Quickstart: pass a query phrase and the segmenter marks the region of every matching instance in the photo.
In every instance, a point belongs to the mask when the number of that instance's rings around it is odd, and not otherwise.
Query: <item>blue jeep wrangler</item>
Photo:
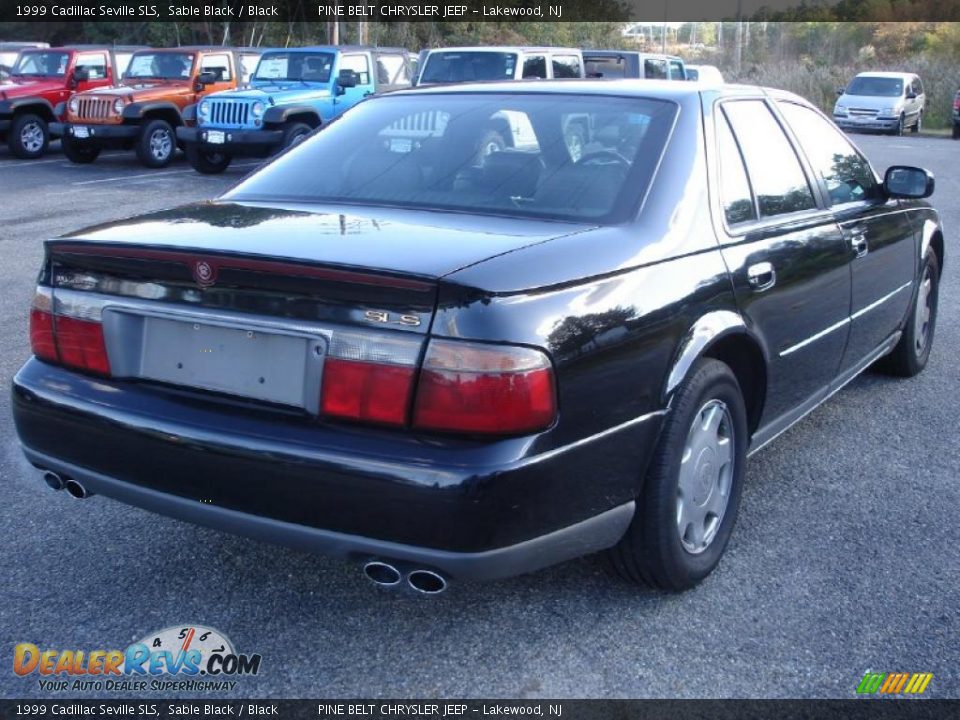
[[[267,50],[262,56],[248,88],[212,94],[187,110],[185,117],[195,120],[195,126],[177,128],[177,137],[185,150],[190,164],[200,173],[213,174],[224,171],[235,156],[265,157],[299,142],[313,130],[324,125],[367,96],[411,86],[412,76],[410,54],[407,50],[358,46],[318,46],[304,48]]]

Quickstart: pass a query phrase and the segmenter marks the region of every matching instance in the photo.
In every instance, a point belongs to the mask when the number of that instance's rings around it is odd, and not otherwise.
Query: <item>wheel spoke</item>
[[[711,440],[716,437],[721,423],[724,416],[724,410],[722,405],[718,404],[713,404],[704,415],[703,422],[703,430],[710,435]]]

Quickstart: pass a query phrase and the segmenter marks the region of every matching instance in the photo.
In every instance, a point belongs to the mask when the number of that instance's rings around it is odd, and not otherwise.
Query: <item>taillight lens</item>
[[[555,385],[551,363],[544,353],[530,348],[488,345],[454,341],[432,340],[428,347],[420,377],[414,411],[413,426],[423,429],[472,433],[513,434],[533,432],[545,429],[553,423],[557,413]]]
[[[387,425],[405,425],[422,340],[394,337],[373,333],[368,334],[336,333],[329,348],[323,371],[320,408],[322,414],[333,417]]]
[[[110,366],[104,339],[102,324],[96,320],[77,318],[55,312],[53,299],[49,288],[37,288],[30,314],[30,340],[33,354],[42,359],[60,363],[73,368],[104,375],[110,375]]]

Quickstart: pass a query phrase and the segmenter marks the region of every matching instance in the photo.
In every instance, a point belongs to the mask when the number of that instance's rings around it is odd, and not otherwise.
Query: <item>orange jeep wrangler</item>
[[[61,138],[64,155],[73,163],[89,163],[95,160],[103,148],[134,149],[143,165],[153,168],[166,167],[173,159],[177,145],[175,129],[184,124],[183,110],[208,94],[236,88],[245,84],[255,68],[261,51],[255,48],[245,49],[218,47],[183,47],[179,48],[143,50],[134,54],[119,86],[75,94],[68,102],[65,122],[50,124],[50,135]]]

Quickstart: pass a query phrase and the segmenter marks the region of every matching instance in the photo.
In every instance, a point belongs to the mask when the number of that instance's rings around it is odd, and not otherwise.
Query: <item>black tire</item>
[[[203,150],[193,143],[186,146],[186,155],[189,163],[194,169],[203,174],[220,174],[231,164],[232,156],[226,153],[214,152]]]
[[[100,148],[96,146],[82,143],[75,140],[69,135],[64,135],[61,140],[61,148],[64,155],[70,162],[77,164],[88,164],[94,162],[100,154]]]
[[[160,168],[167,167],[172,161],[176,153],[177,143],[173,127],[166,121],[162,119],[154,119],[146,122],[142,129],[135,146],[137,157],[144,166],[151,168]]]
[[[47,122],[38,115],[30,113],[15,114],[8,133],[8,143],[11,153],[16,157],[22,159],[33,159],[41,157],[49,147],[49,132]]]
[[[917,116],[916,122],[911,128],[911,133],[918,134],[922,128],[922,118],[923,114],[921,110]]]
[[[301,142],[312,132],[313,128],[304,123],[294,122],[284,124],[283,129],[284,133],[283,138],[283,144],[282,148],[286,149]]]
[[[914,292],[914,296],[902,335],[898,343],[891,352],[876,364],[877,369],[888,374],[900,377],[913,377],[924,369],[928,361],[933,342],[936,325],[940,271],[937,255],[928,249],[921,269],[920,280]],[[922,302],[928,310],[926,320],[918,319],[918,311]],[[928,292],[923,291],[928,280],[930,284]]]
[[[716,567],[725,549],[736,520],[745,470],[747,443],[747,417],[741,389],[728,365],[713,359],[705,358],[698,361],[677,391],[648,471],[633,521],[622,539],[608,554],[611,566],[618,575],[630,581],[669,591],[682,591],[697,585]],[[727,433],[732,430],[731,465],[727,477],[727,503],[710,541],[696,554],[684,547],[678,525],[681,462],[695,418],[713,401],[719,401],[727,411],[718,427],[728,424]],[[704,502],[717,491],[717,487],[706,481],[710,474],[712,456],[699,453],[694,478],[711,487]],[[695,502],[695,495],[688,500]]]
[[[902,112],[899,118],[898,126],[891,131],[892,134],[896,136],[901,136],[904,134],[905,126],[905,116]]]
[[[954,123],[952,127],[952,139],[956,140],[960,138],[960,124]]]

